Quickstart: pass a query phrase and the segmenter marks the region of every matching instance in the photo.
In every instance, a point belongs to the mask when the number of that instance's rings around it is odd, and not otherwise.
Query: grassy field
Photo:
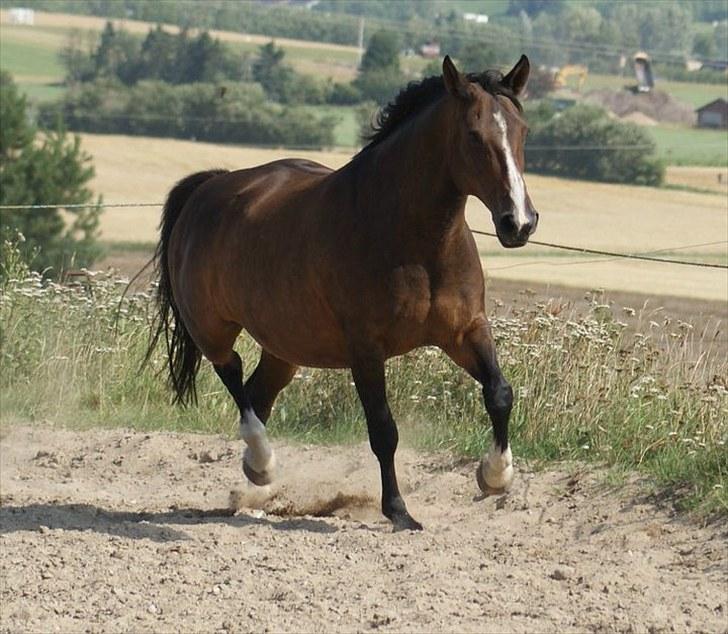
[[[535,465],[564,460],[591,461],[612,467],[615,474],[637,469],[668,489],[684,504],[706,513],[728,513],[727,391],[722,377],[728,376],[728,359],[713,343],[717,323],[700,333],[679,320],[671,322],[660,312],[638,312],[636,335],[595,296],[565,312],[560,306],[539,304],[491,316],[502,368],[518,391],[511,422],[513,453]],[[3,372],[0,376],[1,420],[45,420],[137,428],[230,433],[235,416],[233,403],[206,362],[199,378],[200,406],[184,409],[171,406],[164,380],[164,351],[158,348],[146,370],[138,369],[149,338],[150,290],[121,297],[125,282],[99,274],[75,285],[48,284],[19,266],[13,249],[5,243],[0,254],[0,267],[7,275],[0,285],[0,324],[3,330]],[[481,456],[492,440],[478,385],[435,349],[424,349],[388,363],[389,398],[407,440],[418,448],[444,450],[470,457]],[[270,426],[275,435],[323,443],[360,441],[365,427],[348,372],[301,370],[277,403]],[[250,339],[242,336],[237,345],[248,374],[254,365],[258,349]]]
[[[30,33],[36,37],[28,37],[29,31],[15,31],[20,27],[7,27],[3,24],[0,28],[0,68],[11,72],[16,82],[28,96],[31,101],[48,101],[60,97],[65,89],[61,84],[64,77],[64,70],[58,59],[57,53],[62,44],[62,37],[56,42],[54,38],[46,38],[44,32]]]
[[[659,125],[646,128],[647,132],[652,136],[657,144],[658,153],[669,165],[691,165],[724,167],[728,166],[728,141],[725,131],[679,127],[666,125]]]
[[[542,216],[535,239],[617,251],[642,252],[716,242],[728,237],[728,206],[725,195],[595,183],[528,175],[527,182],[530,193]],[[82,134],[84,148],[93,156],[97,174],[92,189],[104,194],[106,202],[154,202],[162,200],[173,183],[189,173],[212,166],[231,168],[249,167],[292,155],[306,157],[335,168],[347,162],[351,154],[332,152],[325,153],[223,146],[179,140]],[[480,237],[487,272],[494,277],[653,293],[657,295],[683,295],[719,300],[727,300],[728,276],[724,270],[671,267],[668,273],[661,265],[633,262],[617,263],[579,256],[562,257],[535,245],[516,251],[504,251],[492,238]],[[107,241],[152,242],[157,237],[158,210],[147,208],[108,209],[101,222],[102,238]],[[726,262],[726,244],[676,250],[681,257]],[[470,198],[468,205],[468,218],[475,229],[493,231],[489,213],[477,200]]]

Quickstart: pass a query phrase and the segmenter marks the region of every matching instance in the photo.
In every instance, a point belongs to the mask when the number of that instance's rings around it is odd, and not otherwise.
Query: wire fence
[[[656,256],[653,254],[687,249],[711,246],[728,245],[728,240],[664,248],[643,253],[626,253],[534,240],[529,240],[528,244],[543,247],[577,253],[602,256],[611,259],[626,259],[687,266],[728,270],[728,265],[677,259]],[[161,208],[163,203],[92,203],[5,205],[0,205],[0,211],[29,211],[49,209],[111,208],[137,208],[154,207]],[[473,234],[494,238],[498,237],[496,233],[471,229]]]
[[[676,251],[691,248],[696,248],[709,246],[728,245],[728,240],[690,245],[685,245],[660,249],[645,253],[625,253],[554,243],[535,240],[529,240],[528,244],[578,253],[604,256],[611,259],[627,259],[707,268],[728,269],[728,265],[683,260],[653,256],[649,253]],[[497,238],[495,233],[471,229],[472,233],[485,236]]]

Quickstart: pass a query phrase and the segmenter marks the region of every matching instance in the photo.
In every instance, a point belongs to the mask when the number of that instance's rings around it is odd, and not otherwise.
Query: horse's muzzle
[[[526,222],[521,224],[517,222],[515,215],[511,212],[501,216],[496,224],[496,233],[502,245],[507,248],[515,248],[523,246],[527,243],[529,238],[535,231],[538,224],[539,214],[534,210],[528,210]]]

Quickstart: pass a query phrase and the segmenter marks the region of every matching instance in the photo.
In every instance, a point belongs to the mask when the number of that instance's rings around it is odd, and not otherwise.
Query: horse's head
[[[443,63],[443,79],[455,113],[449,132],[452,144],[451,165],[453,179],[462,193],[478,197],[491,212],[498,237],[502,245],[509,248],[523,246],[537,227],[538,215],[531,202],[523,179],[525,138],[528,129],[516,97],[523,93],[529,75],[530,65],[527,57],[523,55],[512,70],[503,77],[494,73],[465,76],[459,72],[448,56]]]

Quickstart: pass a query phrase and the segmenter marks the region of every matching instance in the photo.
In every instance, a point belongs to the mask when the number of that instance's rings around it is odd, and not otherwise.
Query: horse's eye
[[[476,143],[480,143],[481,142],[481,138],[479,133],[478,132],[474,130],[470,130],[468,134],[469,140],[472,142]]]

